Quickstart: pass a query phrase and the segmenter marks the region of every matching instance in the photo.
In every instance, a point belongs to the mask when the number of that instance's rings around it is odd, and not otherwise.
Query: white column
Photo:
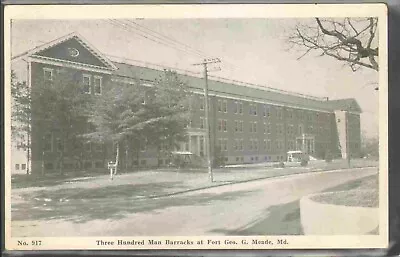
[[[200,137],[198,134],[197,139],[197,146],[198,150],[197,153],[200,157],[200,150],[201,152],[200,143]]]
[[[191,137],[192,137],[189,133],[189,152],[192,152],[193,154],[191,143]]]

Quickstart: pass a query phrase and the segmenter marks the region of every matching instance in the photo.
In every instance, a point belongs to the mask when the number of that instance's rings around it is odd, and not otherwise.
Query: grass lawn
[[[324,192],[334,192],[331,194],[321,195],[313,197],[312,200],[323,203],[341,205],[350,206],[373,207],[379,207],[379,190],[378,174],[376,174],[365,178],[353,181],[349,183],[337,186],[337,187],[326,190]]]
[[[377,189],[373,189],[366,191],[354,190],[334,192],[331,192],[327,194],[314,196],[311,199],[317,202],[329,204],[348,206],[371,207],[377,208],[379,206],[378,191]]]

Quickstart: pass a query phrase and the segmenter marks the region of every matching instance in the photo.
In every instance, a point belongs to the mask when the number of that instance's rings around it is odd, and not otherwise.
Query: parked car
[[[289,166],[294,166],[298,165],[303,166],[307,166],[310,159],[309,155],[299,150],[295,151],[288,151],[287,154],[287,160],[285,164],[286,164]]]

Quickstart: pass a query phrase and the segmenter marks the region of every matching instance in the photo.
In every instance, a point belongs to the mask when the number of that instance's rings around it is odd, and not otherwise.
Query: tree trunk
[[[125,148],[125,169],[128,170],[128,141],[126,141]]]
[[[117,142],[116,145],[116,156],[115,169],[114,173],[116,176],[118,167],[119,159],[119,142]]]
[[[30,167],[31,166],[30,161],[31,161],[30,154],[30,146],[31,148],[30,141],[30,132],[28,127],[27,140],[27,166],[26,173],[28,176],[31,172]]]
[[[44,162],[44,152],[42,149],[42,175],[43,177],[45,173],[44,169],[45,171]]]
[[[59,174],[62,175],[63,175],[64,157],[64,151],[62,148],[60,153],[59,168]]]

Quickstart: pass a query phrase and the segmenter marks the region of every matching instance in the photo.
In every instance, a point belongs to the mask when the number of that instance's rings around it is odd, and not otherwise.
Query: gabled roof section
[[[79,34],[74,32],[67,35],[57,39],[33,49],[27,53],[29,56],[48,59],[71,62],[81,64],[113,70],[118,68],[104,55],[87,41]]]
[[[362,112],[362,109],[354,98],[349,98],[347,99],[329,100],[328,102],[332,107],[335,110],[339,110],[350,111],[360,113]]]

